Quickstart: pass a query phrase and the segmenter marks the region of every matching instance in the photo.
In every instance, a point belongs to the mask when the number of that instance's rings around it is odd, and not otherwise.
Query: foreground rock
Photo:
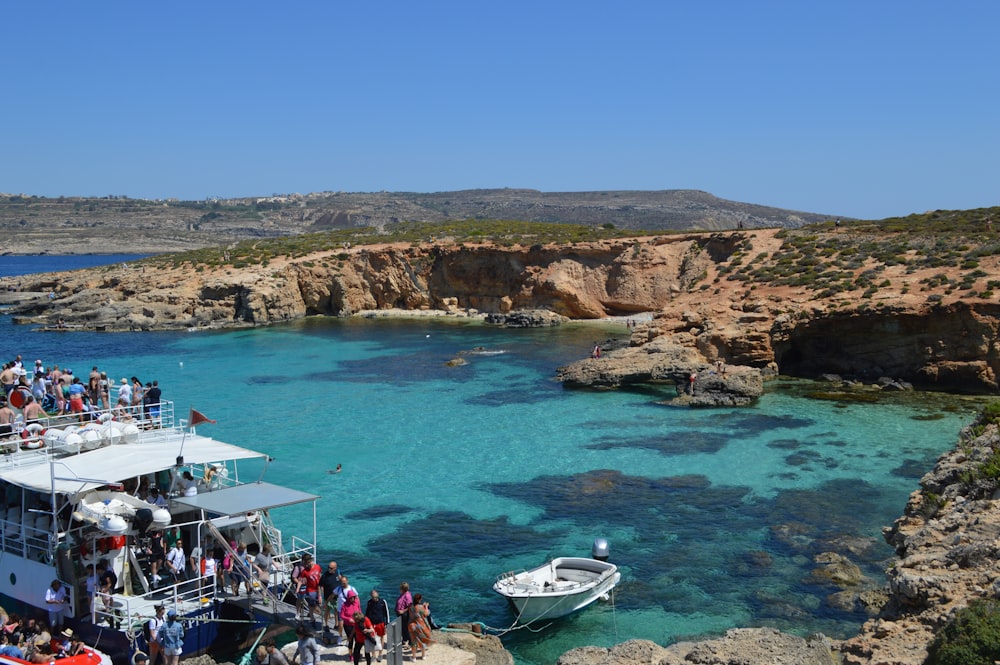
[[[700,642],[680,642],[664,648],[645,640],[632,640],[611,648],[585,647],[571,650],[558,659],[557,665],[636,665],[640,664],[677,665],[834,665],[838,662],[832,651],[830,641],[824,636],[818,634],[805,639],[782,633],[770,628],[732,629],[721,638]]]

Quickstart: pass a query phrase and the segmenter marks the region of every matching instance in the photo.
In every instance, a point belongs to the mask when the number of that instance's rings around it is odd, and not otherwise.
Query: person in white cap
[[[130,406],[132,401],[132,388],[127,379],[123,377],[120,381],[120,385],[118,389],[118,404],[125,407]]]

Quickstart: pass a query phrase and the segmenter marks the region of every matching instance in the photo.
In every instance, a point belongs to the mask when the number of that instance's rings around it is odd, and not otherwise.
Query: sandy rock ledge
[[[586,647],[571,650],[558,659],[557,665],[804,665],[834,665],[839,662],[833,654],[830,641],[823,635],[817,634],[804,639],[769,628],[729,629],[722,638],[701,642],[680,642],[664,648],[648,640],[631,640],[610,648]]]

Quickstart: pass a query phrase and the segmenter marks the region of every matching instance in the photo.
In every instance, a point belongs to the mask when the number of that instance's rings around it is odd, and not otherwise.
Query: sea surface
[[[908,495],[974,415],[978,401],[931,394],[894,394],[877,404],[810,400],[811,381],[777,381],[753,409],[678,410],[658,404],[674,390],[567,391],[552,379],[556,367],[587,355],[595,340],[627,335],[624,326],[568,325],[552,329],[504,330],[456,320],[371,320],[314,318],[269,328],[223,332],[101,333],[33,332],[0,315],[0,356],[88,369],[95,364],[115,378],[136,375],[144,381],[156,380],[181,414],[194,407],[219,423],[199,427],[199,433],[270,453],[266,479],[320,494],[317,520],[319,561],[335,558],[364,597],[374,585],[392,602],[403,579],[429,599],[436,622],[480,621],[496,629],[508,628],[514,617],[490,586],[503,571],[532,567],[558,555],[589,556],[594,538],[606,538],[624,576],[612,599],[537,631],[515,630],[502,638],[520,665],[549,665],[570,648],[644,638],[663,644],[745,626],[773,626],[804,635],[818,630],[838,639],[853,634],[866,616],[829,602],[835,588],[812,578],[813,556],[829,550],[849,555],[876,584],[893,556],[879,532],[901,514]],[[302,505],[273,513],[284,532],[311,538],[312,510]],[[37,271],[36,257],[0,257],[0,275]],[[128,261],[132,257],[60,257],[62,266]],[[448,366],[458,356],[468,364]]]

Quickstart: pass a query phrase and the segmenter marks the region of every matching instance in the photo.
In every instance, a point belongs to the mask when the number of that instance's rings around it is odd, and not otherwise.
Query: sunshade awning
[[[162,439],[122,445],[113,445],[96,450],[54,459],[51,464],[43,461],[10,467],[0,466],[0,480],[17,486],[48,494],[53,488],[57,493],[72,494],[163,470],[172,468],[178,455],[183,455],[185,465],[209,464],[215,462],[266,457],[261,453],[197,435],[187,435],[181,450],[182,436],[169,435]]]
[[[217,489],[188,497],[175,497],[172,502],[219,515],[236,515],[254,511],[285,506],[318,500],[319,496],[286,487],[264,482],[255,482],[242,485]]]

